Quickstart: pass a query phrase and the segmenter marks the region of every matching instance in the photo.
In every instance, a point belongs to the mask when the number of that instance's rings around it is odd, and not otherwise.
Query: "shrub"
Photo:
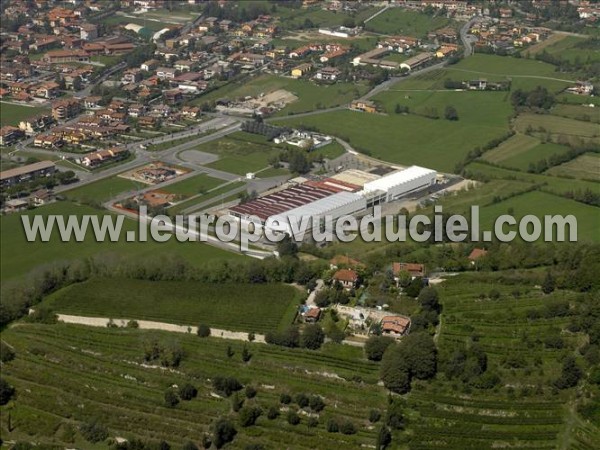
[[[257,394],[257,389],[252,386],[248,385],[245,389],[245,394],[248,399],[254,398]]]
[[[292,399],[290,395],[286,393],[282,393],[281,395],[280,393],[280,401],[282,404],[286,404],[286,405],[291,403]]]
[[[127,329],[128,328],[136,329],[139,328],[139,323],[135,320],[129,320],[126,325]]]
[[[188,383],[186,383],[186,384],[179,388],[179,395],[183,401],[184,400],[189,401],[196,397],[198,393],[198,391],[196,387]]]
[[[309,402],[309,406],[313,412],[318,412],[322,411],[325,407],[325,403],[321,397],[317,395],[314,395],[310,397]]]
[[[355,426],[351,421],[347,420],[341,424],[340,429],[341,433],[347,435],[357,434],[356,433],[357,431]]]
[[[290,410],[287,414],[287,422],[291,425],[298,425],[300,422],[300,418],[298,414],[294,411]]]
[[[165,392],[164,397],[164,402],[166,406],[170,408],[174,408],[179,403],[179,399],[175,393],[172,389],[169,389]]]
[[[315,417],[309,417],[307,421],[307,427],[312,428],[314,428],[318,426],[319,422],[319,420]]]
[[[268,409],[267,413],[267,417],[269,420],[273,420],[277,418],[280,414],[279,410],[276,406],[272,406]]]
[[[300,408],[304,408],[308,406],[309,404],[309,399],[305,394],[301,393],[296,395],[295,400],[298,405]]]
[[[331,433],[335,433],[339,432],[339,425],[337,421],[334,419],[332,418],[328,420],[326,426],[327,431]]]
[[[209,337],[211,333],[210,327],[204,324],[200,324],[198,327],[197,331],[197,335],[200,337]]]
[[[0,341],[0,362],[5,363],[12,361],[15,357],[15,353],[12,348],[3,342]]]
[[[213,442],[217,449],[219,449],[228,443],[233,441],[237,433],[237,431],[231,422],[227,419],[221,418],[215,423],[214,428],[214,437]]]
[[[369,420],[371,423],[375,423],[379,421],[381,418],[381,413],[380,411],[376,409],[372,409],[369,414]]]
[[[3,379],[0,378],[0,405],[4,405],[8,403],[14,395],[15,391],[14,387],[12,386],[7,382]]]
[[[240,423],[241,427],[248,427],[254,425],[256,421],[262,412],[260,408],[256,407],[244,407],[240,409],[238,416]]]
[[[218,394],[228,397],[234,392],[241,390],[243,386],[236,378],[230,377],[215,377],[212,382],[213,387]]]
[[[93,420],[94,421],[83,423],[80,427],[80,432],[84,438],[89,442],[94,443],[98,443],[103,441],[107,439],[109,435],[107,427],[97,421]]]

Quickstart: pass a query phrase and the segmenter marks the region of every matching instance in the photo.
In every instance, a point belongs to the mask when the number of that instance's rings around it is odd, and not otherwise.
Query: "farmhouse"
[[[474,248],[470,254],[469,254],[468,258],[471,262],[473,265],[479,259],[483,257],[488,253],[487,250],[478,248]]]
[[[413,279],[417,277],[425,277],[425,266],[422,264],[414,263],[410,263],[394,262],[392,265],[392,270],[395,280],[398,281],[398,277],[401,272],[408,272]]]
[[[56,165],[51,161],[41,161],[39,162],[1,172],[0,173],[0,186],[5,187],[13,185],[36,178],[53,175],[56,171]]]
[[[303,315],[305,323],[316,323],[319,319],[321,315],[321,309],[317,307],[316,307],[308,309]]]
[[[351,269],[341,269],[336,271],[332,278],[334,282],[339,282],[344,288],[349,290],[354,288],[357,286],[359,278],[357,272]]]
[[[382,333],[388,335],[396,337],[401,336],[408,333],[411,323],[410,318],[398,315],[392,316],[386,316],[382,318],[381,325]]]
[[[330,260],[330,269],[337,269],[341,267],[356,268],[363,268],[366,266],[361,262],[345,255],[337,255]]]

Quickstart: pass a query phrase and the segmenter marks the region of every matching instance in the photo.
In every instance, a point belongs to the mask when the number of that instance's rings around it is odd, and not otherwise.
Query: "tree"
[[[231,422],[224,418],[220,418],[215,424],[213,433],[214,437],[213,442],[217,449],[222,448],[226,444],[233,441],[237,433],[237,431]]]
[[[382,425],[378,433],[376,444],[376,450],[384,450],[390,444],[392,440],[392,436],[390,431],[387,426],[383,425]]]
[[[381,361],[384,353],[389,346],[394,343],[393,338],[386,336],[371,336],[366,342],[364,347],[365,353],[368,359],[374,361]]]
[[[231,406],[233,411],[236,412],[240,411],[245,401],[242,397],[241,399],[239,395],[236,391],[231,397]]]
[[[245,394],[248,399],[250,399],[254,398],[257,394],[257,390],[253,386],[249,385],[245,387]]]
[[[452,106],[446,106],[444,115],[447,120],[453,121],[457,121],[459,118],[457,110]]]
[[[244,344],[244,346],[242,350],[241,357],[243,362],[249,362],[252,357],[252,354]]]
[[[12,386],[7,382],[3,379],[0,378],[0,405],[5,405],[11,400],[15,393],[15,390],[13,386]]]
[[[404,105],[398,104],[397,105],[396,103],[394,112],[397,114],[405,114],[409,113],[409,107]]]
[[[327,431],[331,433],[335,433],[339,432],[339,425],[337,421],[333,418],[332,418],[330,419],[329,419],[326,425],[326,427]]]
[[[309,405],[310,409],[314,412],[320,412],[325,408],[325,404],[323,400],[320,396],[316,395],[312,395],[309,400]]]
[[[240,424],[240,426],[245,427],[253,426],[258,418],[262,413],[261,409],[257,407],[242,407],[239,412],[238,417]]]
[[[221,394],[228,397],[234,392],[241,390],[243,386],[236,378],[230,377],[222,377],[218,376],[212,379],[212,383],[213,387],[217,393]]]
[[[300,174],[304,174],[309,172],[311,168],[311,164],[307,157],[305,153],[300,150],[295,149],[290,153],[289,160],[289,170],[294,173]]]
[[[308,406],[309,404],[309,399],[307,395],[303,393],[300,393],[296,395],[295,400],[296,402],[300,408],[304,408]]]
[[[197,335],[200,337],[209,337],[211,333],[210,327],[209,326],[204,324],[200,324],[198,327],[197,331]]]
[[[340,430],[342,434],[349,435],[357,434],[356,433],[357,431],[355,425],[349,420],[344,420],[340,426]]]
[[[228,345],[226,349],[226,354],[228,358],[231,358],[235,353],[232,348],[231,345]]]
[[[5,363],[12,361],[15,357],[15,353],[12,348],[3,342],[0,341],[0,362]]]
[[[412,280],[412,277],[408,271],[404,270],[398,273],[398,282],[401,287],[405,288],[409,286]]]
[[[198,393],[197,388],[189,383],[186,383],[186,384],[179,388],[179,395],[182,400],[188,401],[194,399],[192,398],[196,398]]]
[[[287,412],[287,422],[291,425],[298,425],[300,422],[300,418],[298,414],[295,411],[291,410]]]
[[[89,442],[94,443],[98,443],[103,441],[107,439],[109,435],[107,427],[95,420],[84,423],[80,425],[80,432],[85,439]]]
[[[325,338],[325,334],[322,329],[320,325],[316,324],[307,324],[304,329],[301,336],[300,341],[301,346],[312,350],[316,350],[320,348],[323,343]]]
[[[406,289],[405,290],[406,295],[407,295],[414,298],[418,297],[418,296],[420,292],[423,287],[423,282],[421,277],[415,277],[410,283]]]
[[[573,356],[569,356],[564,360],[561,375],[554,383],[554,386],[560,389],[565,389],[576,386],[581,378],[583,374],[582,370],[578,365],[574,357]]]
[[[285,404],[287,404],[286,405],[291,403],[292,399],[290,395],[286,393],[282,393],[281,395],[280,393],[280,403]]]
[[[375,423],[379,421],[381,417],[381,413],[379,410],[375,409],[371,409],[369,413],[369,420],[371,423]]]
[[[435,288],[431,287],[424,287],[421,291],[418,296],[418,300],[424,310],[431,311],[435,311],[439,313],[441,309],[438,298],[438,294]]]
[[[555,289],[555,281],[550,271],[547,271],[546,274],[545,278],[542,284],[542,290],[544,294],[548,294],[552,293]]]
[[[292,237],[286,234],[281,241],[277,242],[277,250],[280,257],[289,256],[295,257],[298,252],[298,244],[294,241]]]
[[[179,403],[179,399],[175,393],[172,389],[169,389],[165,391],[164,398],[164,402],[166,406],[170,408],[174,408]]]
[[[274,406],[272,406],[268,409],[267,413],[267,417],[269,420],[273,420],[277,418],[280,414],[278,407]]]

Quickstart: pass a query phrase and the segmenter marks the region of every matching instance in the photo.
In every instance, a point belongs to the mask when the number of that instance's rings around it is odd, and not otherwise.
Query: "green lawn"
[[[0,126],[10,125],[14,126],[18,126],[20,121],[44,113],[48,113],[49,109],[46,108],[34,107],[12,104],[4,102],[0,102]]]
[[[193,176],[182,181],[177,182],[161,188],[161,191],[163,191],[185,197],[189,197],[201,193],[203,193],[218,186],[223,183],[223,180],[218,179],[205,174],[202,174]]]
[[[418,12],[408,11],[402,8],[391,8],[369,21],[366,25],[366,30],[384,34],[399,34],[417,37],[424,37],[431,31],[455,23],[446,18],[438,16],[434,17]]]
[[[180,243],[175,238],[165,243],[157,243],[151,240],[147,242],[126,242],[125,233],[130,230],[138,231],[138,224],[130,219],[124,219],[121,239],[117,242],[96,242],[93,232],[87,233],[84,242],[61,242],[58,231],[54,231],[49,242],[28,242],[23,227],[21,217],[26,214],[31,217],[38,214],[44,217],[51,215],[63,216],[67,218],[71,215],[81,216],[85,214],[104,216],[107,212],[87,206],[66,202],[58,202],[21,214],[14,214],[0,217],[0,235],[2,242],[0,248],[1,270],[0,274],[3,281],[24,276],[35,267],[56,261],[86,258],[94,255],[114,253],[120,255],[144,258],[154,257],[158,254],[167,255],[177,255],[196,265],[203,265],[210,261],[241,258],[238,254],[230,253],[202,243]]]
[[[280,89],[287,90],[299,98],[288,105],[277,115],[284,115],[304,112],[346,104],[365,93],[369,89],[365,84],[341,83],[330,85],[318,85],[313,82],[302,79],[294,79],[272,75],[262,75],[242,84],[232,83],[200,97],[192,103],[201,104],[207,101],[213,101],[223,97],[233,99],[249,96],[257,96],[262,93],[266,94]]]
[[[290,286],[274,284],[213,284],[188,281],[162,281],[158,282],[124,279],[92,279],[83,283],[72,285],[53,294],[47,300],[47,304],[56,312],[79,315],[159,321],[192,326],[202,323],[217,328],[240,331],[264,332],[277,329],[283,320],[290,320],[286,312],[298,296],[299,291]]]
[[[135,191],[149,186],[146,184],[117,176],[113,176],[65,192],[64,195],[69,200],[87,203],[101,204],[109,200],[119,194],[128,191]]]

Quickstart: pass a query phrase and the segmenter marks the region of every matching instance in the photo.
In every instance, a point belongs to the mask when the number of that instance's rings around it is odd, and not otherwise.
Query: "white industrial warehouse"
[[[342,216],[360,214],[375,205],[396,200],[410,194],[435,185],[437,176],[436,171],[418,166],[412,166],[403,170],[393,172],[382,176],[357,170],[350,170],[325,179],[317,180],[302,179],[274,192],[229,209],[229,214],[236,217],[243,222],[251,222],[260,227],[268,227],[271,231],[292,234],[293,223],[300,225],[303,217],[313,219],[306,224],[314,228],[325,217],[331,217],[334,221]]]

